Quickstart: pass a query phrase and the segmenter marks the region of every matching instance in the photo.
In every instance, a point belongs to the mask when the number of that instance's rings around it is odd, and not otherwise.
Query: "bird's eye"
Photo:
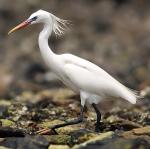
[[[32,21],[36,21],[37,17],[38,16],[36,16],[32,18]]]

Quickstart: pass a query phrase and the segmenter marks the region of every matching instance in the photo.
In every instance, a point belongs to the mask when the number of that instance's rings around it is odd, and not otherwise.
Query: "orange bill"
[[[24,27],[25,27],[30,24],[30,21],[25,21],[23,22],[12,29],[8,32],[8,35],[11,34],[11,33],[16,31]]]

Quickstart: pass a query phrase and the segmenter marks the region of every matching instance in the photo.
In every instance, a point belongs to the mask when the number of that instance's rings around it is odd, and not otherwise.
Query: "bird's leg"
[[[77,124],[82,122],[83,120],[83,113],[84,107],[82,106],[81,105],[80,114],[79,118],[69,121],[63,124],[54,125],[51,129],[55,130],[55,129],[66,126],[71,125]]]
[[[37,132],[39,134],[45,134],[51,131],[51,129],[54,133],[58,134],[57,133],[55,130],[55,129],[66,126],[71,125],[77,124],[82,122],[83,120],[83,114],[84,108],[81,104],[80,114],[79,118],[72,120],[69,121],[65,123],[52,126],[50,129],[44,129]]]
[[[100,132],[101,131],[100,126],[101,128],[101,122],[100,124],[101,118],[101,114],[95,103],[92,104],[92,105],[95,111],[97,116],[97,120],[95,130],[96,132]]]

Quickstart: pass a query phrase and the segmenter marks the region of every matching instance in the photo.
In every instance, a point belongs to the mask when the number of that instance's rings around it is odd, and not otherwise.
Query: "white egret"
[[[60,35],[64,33],[68,23],[67,21],[59,18],[50,13],[43,10],[39,10],[31,15],[28,19],[11,30],[8,34],[9,34],[28,25],[33,24],[41,23],[45,26],[39,35],[39,47],[43,58],[48,67],[59,77],[62,82],[74,91],[80,95],[81,101],[81,110],[79,118],[69,121],[63,124],[55,125],[50,129],[54,130],[61,127],[65,126],[79,123],[83,121],[83,112],[84,106],[86,102],[91,103],[94,108],[97,115],[97,120],[95,130],[100,132],[100,126],[101,114],[96,105],[103,99],[105,99],[110,96],[123,98],[133,104],[135,104],[137,99],[136,93],[132,91],[123,85],[101,68],[91,62],[71,54],[64,54],[58,55],[54,53],[51,49],[48,44],[48,39],[50,35],[51,35],[53,31],[56,35]],[[39,132],[41,134],[48,131],[47,130]]]

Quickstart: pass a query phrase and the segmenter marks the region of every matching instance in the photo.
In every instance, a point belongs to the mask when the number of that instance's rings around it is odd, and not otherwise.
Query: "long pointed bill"
[[[28,26],[28,25],[32,22],[27,20],[23,22],[12,29],[8,32],[8,35],[24,27]]]

